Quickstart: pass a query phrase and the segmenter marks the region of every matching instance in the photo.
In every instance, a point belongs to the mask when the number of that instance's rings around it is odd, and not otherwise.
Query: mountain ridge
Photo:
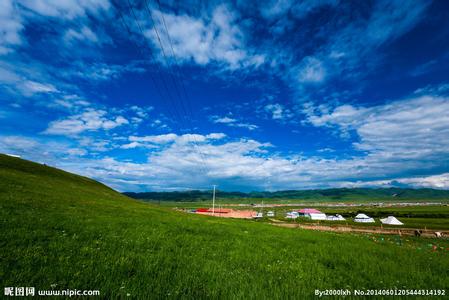
[[[227,199],[256,199],[317,200],[327,200],[332,201],[343,200],[449,200],[449,190],[442,190],[427,188],[411,189],[413,188],[399,188],[393,187],[391,188],[340,188],[324,189],[302,190],[284,190],[272,192],[264,191],[261,192],[257,191],[247,193],[243,192],[235,192],[217,191],[217,197]],[[192,190],[190,191],[156,192],[142,192],[138,193],[132,192],[124,192],[123,194],[134,199],[168,201],[195,201],[210,200],[212,196],[212,191]]]

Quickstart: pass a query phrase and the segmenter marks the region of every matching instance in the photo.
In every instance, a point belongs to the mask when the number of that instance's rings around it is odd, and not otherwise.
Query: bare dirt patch
[[[220,212],[214,212],[216,213],[210,212],[195,212],[198,214],[213,216],[217,217],[230,218],[250,219],[255,217],[257,213],[256,211],[250,210],[230,210],[224,213]]]

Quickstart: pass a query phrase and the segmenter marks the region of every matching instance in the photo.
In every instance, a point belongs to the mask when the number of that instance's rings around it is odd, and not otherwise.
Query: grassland
[[[312,296],[315,289],[378,288],[449,289],[449,245],[447,241],[419,240],[380,243],[370,237],[278,228],[261,222],[223,219],[182,213],[169,208],[132,200],[93,180],[15,158],[0,155],[0,281],[2,286],[34,286],[40,289],[68,289],[100,289],[103,298],[179,298],[304,299]]]
[[[340,214],[346,217],[346,221],[341,222],[331,221],[327,222],[319,221],[319,223],[330,225],[345,225],[369,227],[380,227],[380,223],[379,219],[392,215],[398,218],[404,223],[403,227],[421,229],[449,230],[449,207],[447,204],[418,206],[414,205],[406,206],[395,205],[391,206],[372,206],[368,205],[358,206],[342,206],[338,207],[332,206],[325,206],[326,203],[304,203],[292,206],[275,203],[280,206],[262,208],[265,212],[270,210],[276,213],[276,219],[291,222],[292,220],[284,219],[287,212],[307,207],[314,207],[327,214]],[[169,201],[163,202],[151,201],[151,203],[165,207],[179,208],[184,209],[193,209],[201,207],[211,207],[211,200],[207,201],[183,202],[175,202]],[[356,223],[351,220],[359,213],[364,213],[376,219],[376,223]],[[233,205],[226,199],[218,199],[215,205],[226,205],[226,208],[241,209],[249,209],[249,206],[240,206],[237,204],[248,204],[238,202]],[[296,222],[311,222],[305,219],[297,219]],[[383,227],[399,228],[401,227],[384,225]],[[260,207],[254,207],[251,209],[260,210]],[[256,202],[258,205],[262,202]],[[267,218],[265,221],[270,222]],[[273,203],[268,200],[268,203]]]

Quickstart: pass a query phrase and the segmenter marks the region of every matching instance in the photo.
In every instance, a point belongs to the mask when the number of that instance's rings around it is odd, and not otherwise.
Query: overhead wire
[[[187,112],[182,104],[183,114],[179,112],[176,102],[164,78],[161,70],[158,64],[156,64],[157,72],[160,74],[163,88],[164,88],[170,102],[174,110],[174,114],[182,123],[182,125],[189,129],[184,122]],[[201,151],[199,144],[196,140],[195,135],[191,132],[190,137],[195,140],[192,141],[198,149],[202,165],[204,166],[199,166],[206,175],[208,173],[205,169],[206,164],[205,162],[204,155]],[[130,1],[127,0],[129,9],[136,24],[145,41],[146,41],[145,34],[138,20]],[[128,33],[128,34],[132,35],[132,32],[124,19],[119,7],[117,10],[119,13],[120,18]],[[172,79],[173,85],[176,90],[179,98],[181,95],[176,84],[176,82],[172,74],[169,73]],[[165,98],[160,91],[155,79],[151,76],[152,80],[162,99]],[[156,62],[156,59],[153,54],[149,46],[149,54],[152,61]],[[140,47],[136,43],[136,47],[141,51],[141,54],[145,54]],[[155,24],[153,21],[153,25],[155,29]],[[147,46],[146,43],[143,45]],[[179,99],[182,101],[182,98]]]
[[[181,106],[183,110],[184,114],[184,119],[189,122],[191,127],[194,127],[192,123],[193,115],[192,110],[189,104],[191,102],[188,96],[184,83],[183,78],[180,74],[180,69],[174,52],[173,47],[170,36],[165,23],[165,19],[160,10],[166,32],[167,38],[169,42],[173,57],[175,61],[176,71],[176,76],[180,79],[183,95],[186,99],[186,104],[185,104],[175,77],[173,70],[166,52],[158,30],[155,21],[149,8],[148,0],[144,0],[145,8],[151,20],[153,27],[155,33],[160,47],[163,55],[165,64],[168,70],[174,86],[179,98]],[[204,166],[207,167],[207,165],[205,162],[205,156],[200,147],[195,135],[193,134],[191,135],[193,142],[197,148],[201,159]],[[186,116],[190,114],[190,119]],[[160,3],[158,4],[160,9]]]

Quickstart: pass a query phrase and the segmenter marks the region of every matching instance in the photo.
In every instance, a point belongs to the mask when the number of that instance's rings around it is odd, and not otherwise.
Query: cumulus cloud
[[[211,116],[210,119],[211,119],[213,123],[219,124],[223,124],[230,127],[244,128],[250,130],[254,130],[258,128],[258,126],[257,125],[243,122],[241,122],[237,119],[226,116],[222,117],[216,116]]]
[[[98,43],[99,39],[95,33],[88,27],[84,25],[78,31],[72,28],[68,29],[65,34],[64,37],[64,41],[68,44],[72,44],[72,42],[77,41],[86,41],[94,43]]]
[[[250,139],[230,139],[220,132],[206,135],[195,134],[185,135],[170,134],[149,136],[133,136],[128,138],[129,143],[121,146],[128,152],[138,147],[148,149],[146,161],[140,162],[122,161],[112,157],[103,156],[103,158],[85,157],[98,143],[84,142],[70,152],[60,145],[56,152],[47,151],[45,155],[40,155],[40,149],[47,147],[45,143],[31,138],[18,137],[10,138],[0,137],[0,151],[16,154],[46,162],[64,169],[98,179],[120,190],[149,190],[185,188],[200,188],[208,185],[212,182],[217,183],[223,187],[249,189],[264,189],[272,187],[279,189],[293,189],[350,186],[366,186],[381,185],[395,180],[411,186],[443,188],[447,187],[447,174],[435,173],[429,176],[415,177],[404,177],[403,172],[428,171],[429,161],[415,160],[393,159],[387,155],[379,153],[342,159],[328,159],[320,157],[296,155],[287,157],[270,151],[273,145]],[[67,155],[78,156],[79,158],[64,159]],[[194,135],[198,142],[193,142]],[[441,164],[442,157],[436,164]]]
[[[80,133],[86,131],[109,130],[128,123],[130,122],[122,116],[117,116],[113,117],[109,116],[107,112],[103,110],[97,110],[92,108],[88,108],[82,113],[70,116],[68,118],[55,121],[51,122],[48,127],[44,132],[45,134],[58,135],[75,135]]]
[[[23,83],[20,87],[25,94],[46,93],[57,92],[57,90],[53,85],[49,84],[42,83],[29,80],[28,80]]]
[[[195,143],[199,143],[216,140],[222,139],[227,136],[223,133],[212,133],[207,135],[193,134],[187,134],[179,135],[172,133],[168,134],[145,136],[131,136],[127,139],[131,142],[130,143],[120,146],[125,149],[129,149],[138,147],[153,148],[157,148],[158,146],[165,145],[171,143],[184,144]]]
[[[293,116],[292,112],[288,109],[287,109],[282,105],[278,103],[273,103],[275,104],[267,104],[264,108],[265,111],[271,114],[271,118],[274,120],[284,120],[292,117]]]
[[[22,38],[20,33],[24,26],[22,23],[22,19],[18,12],[16,5],[13,0],[5,0],[0,2],[0,55],[6,54],[12,52],[15,46],[22,44]]]
[[[213,122],[216,123],[220,123],[225,124],[234,123],[238,121],[236,119],[225,116],[226,117],[219,117],[215,118]]]
[[[442,174],[427,176],[410,177],[400,178],[385,180],[365,181],[365,182],[360,181],[354,182],[349,182],[343,183],[344,186],[353,187],[367,187],[365,186],[374,187],[403,187],[426,188],[449,189],[449,173],[444,173]]]
[[[217,6],[209,17],[197,18],[186,15],[180,15],[164,13],[157,10],[153,10],[153,18],[156,22],[156,27],[162,39],[163,46],[168,52],[171,47],[169,44],[170,40],[174,49],[174,54],[179,61],[184,63],[191,62],[201,65],[205,65],[213,62],[221,64],[230,69],[236,69],[244,67],[258,66],[264,62],[264,56],[252,53],[246,48],[244,34],[236,23],[236,15],[225,5]],[[159,42],[156,33],[151,29],[147,29],[145,34],[153,43],[155,48],[160,50]],[[160,18],[161,13],[163,15],[166,22],[167,29],[170,37],[165,34],[165,27]]]
[[[59,18],[71,20],[78,17],[85,17],[89,14],[95,14],[101,10],[107,10],[110,8],[110,4],[108,0],[67,0],[63,1],[57,0],[19,0],[18,2],[23,6],[34,13],[42,16]]]
[[[420,97],[401,100],[382,105],[371,107],[355,107],[351,105],[342,105],[326,113],[321,113],[316,109],[307,108],[305,112],[307,116],[307,122],[319,127],[334,127],[344,132],[351,130],[357,134],[359,140],[352,145],[357,149],[388,158],[404,159],[429,160],[441,157],[437,160],[449,154],[449,116],[449,98],[437,96],[420,96]]]
[[[28,137],[17,135],[2,135],[0,138],[0,153],[5,153],[22,156],[24,158],[39,162],[56,164],[57,161],[68,159],[74,159],[83,156],[87,154],[87,150],[84,149],[73,144],[67,143],[57,142],[49,140],[41,140],[34,137]]]
[[[298,69],[297,77],[300,82],[307,83],[316,83],[321,82],[325,79],[326,71],[324,67],[322,62],[318,59],[314,57],[307,57],[303,59],[303,60]]]
[[[23,96],[28,97],[38,94],[44,94],[59,93],[59,90],[51,83],[47,82],[47,77],[40,72],[35,70],[30,65],[28,69],[20,64],[11,64],[0,60],[0,87],[11,93],[19,94]]]
[[[110,7],[109,0],[67,0],[63,1],[55,0],[5,0],[0,3],[0,32],[0,55],[8,54],[14,51],[16,46],[24,44],[24,38],[21,33],[27,22],[36,17],[51,17],[63,20],[73,20],[76,18],[85,18],[89,15],[95,15],[100,11],[107,11]],[[83,26],[79,32],[69,29],[66,33],[66,39],[70,40],[74,39],[83,40],[87,39],[97,43],[98,39],[94,33],[87,27]]]

